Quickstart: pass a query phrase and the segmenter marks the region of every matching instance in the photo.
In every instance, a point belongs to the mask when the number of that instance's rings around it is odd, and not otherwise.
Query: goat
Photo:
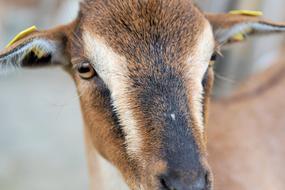
[[[109,190],[113,189],[182,190],[211,190],[213,186],[212,173],[207,160],[206,137],[206,122],[209,98],[213,80],[212,62],[215,58],[220,46],[238,41],[247,35],[281,32],[285,32],[285,25],[281,23],[274,23],[248,13],[216,14],[205,14],[189,0],[133,0],[129,1],[113,0],[86,0],[81,3],[81,7],[77,19],[69,24],[45,31],[29,30],[22,33],[0,54],[0,71],[5,72],[8,68],[19,67],[37,67],[49,65],[61,66],[71,75],[75,82],[78,90],[85,124],[85,132],[91,180],[91,189]]]

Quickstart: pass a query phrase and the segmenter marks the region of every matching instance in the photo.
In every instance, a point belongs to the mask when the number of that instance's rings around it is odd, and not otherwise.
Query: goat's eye
[[[89,63],[83,63],[79,65],[77,69],[79,74],[82,79],[90,79],[97,75],[96,71],[95,70],[91,64]]]
[[[211,58],[210,60],[209,67],[213,67],[213,65],[214,65],[216,60],[217,60],[218,55],[215,53],[214,53]]]
[[[216,61],[217,59],[217,55],[218,54],[214,53],[211,58],[211,61]]]

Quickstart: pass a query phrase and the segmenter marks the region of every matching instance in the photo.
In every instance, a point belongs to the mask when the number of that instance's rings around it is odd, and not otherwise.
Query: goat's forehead
[[[188,53],[197,43],[198,38],[204,30],[207,21],[201,12],[189,1],[180,0],[160,1],[143,1],[139,0],[129,1],[119,1],[115,0],[106,2],[98,0],[96,1],[91,1],[83,6],[81,11],[83,15],[83,31],[87,31],[95,36],[102,38],[115,52],[125,56],[129,60],[136,59],[133,61],[141,60],[142,57],[146,59],[149,57],[160,56],[166,59],[177,59],[177,56],[182,57]]]

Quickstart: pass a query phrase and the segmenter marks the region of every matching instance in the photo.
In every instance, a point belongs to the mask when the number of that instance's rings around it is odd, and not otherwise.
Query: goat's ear
[[[43,31],[39,31],[34,27],[26,30],[17,35],[1,53],[0,51],[0,73],[6,72],[16,67],[23,66],[39,66],[61,64],[68,64],[68,54],[66,50],[68,42],[68,36],[71,30],[73,23],[68,25],[58,27],[54,29]]]
[[[206,14],[207,19],[209,20],[213,28],[216,40],[216,41],[222,45],[238,42],[244,41],[248,36],[259,34],[268,34],[281,32],[285,32],[285,23],[277,23],[266,20],[260,17],[263,13],[251,11],[235,11],[227,14]]]

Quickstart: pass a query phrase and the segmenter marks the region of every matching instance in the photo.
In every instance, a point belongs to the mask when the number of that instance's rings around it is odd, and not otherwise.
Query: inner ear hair
[[[44,39],[32,38],[34,39],[30,39],[18,44],[16,44],[2,53],[2,55],[0,52],[0,64],[8,64],[13,63],[14,65],[16,62],[19,66],[23,66],[23,65],[27,66],[28,65],[28,61],[33,61],[40,62],[45,61],[50,61],[51,57],[51,56],[55,54],[58,48],[57,48],[52,41]],[[34,62],[30,62],[30,64],[32,63]]]
[[[285,32],[285,23],[278,23],[266,20],[261,17],[257,16],[253,16],[241,14],[206,14],[206,16],[213,28],[216,39],[221,45],[232,44],[230,43],[240,42],[245,40],[247,36],[262,34],[271,34],[276,33]]]
[[[25,67],[39,67],[47,65],[51,62],[52,57],[51,53],[49,53],[41,57],[40,57],[35,53],[36,52],[32,50],[32,51],[25,56],[22,61],[22,64],[21,65]]]
[[[0,71],[2,67],[5,69],[7,68],[25,66],[34,67],[38,66],[51,65],[62,65],[64,66],[69,64],[69,47],[68,45],[71,34],[78,21],[76,20],[68,24],[64,25],[48,30],[40,31],[35,29],[35,27],[25,30],[17,35],[10,43],[2,52],[0,50]]]

